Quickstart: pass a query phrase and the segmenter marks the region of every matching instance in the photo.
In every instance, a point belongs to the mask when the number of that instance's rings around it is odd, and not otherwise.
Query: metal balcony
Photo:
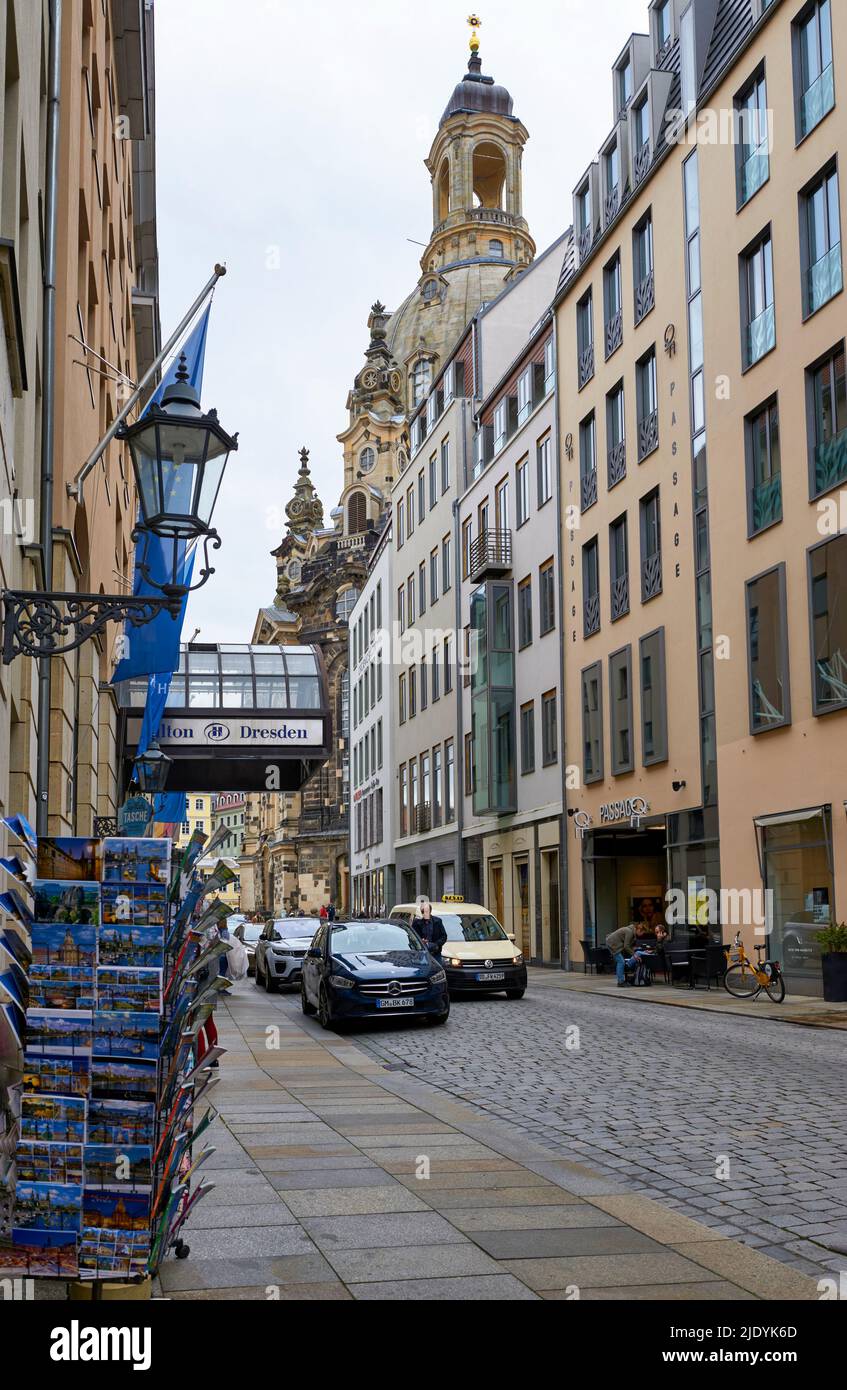
[[[502,575],[512,569],[512,544],[511,529],[501,530],[486,530],[473,540],[470,547],[469,564],[471,580],[476,582],[488,575]]]

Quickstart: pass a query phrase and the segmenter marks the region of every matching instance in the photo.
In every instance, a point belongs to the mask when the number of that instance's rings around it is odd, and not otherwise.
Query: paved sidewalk
[[[665,985],[660,978],[650,988],[628,988],[625,995],[629,1001],[669,1005],[679,1007],[809,1026],[847,1030],[847,1003],[829,1003],[820,998],[789,994],[782,1004],[774,1004],[764,993],[754,1000],[742,1000],[731,997],[722,985],[708,989],[702,984],[693,990],[687,987]],[[598,995],[618,996],[618,988],[614,976],[606,974],[584,974],[580,972],[546,968],[531,968],[528,972],[532,989],[546,988],[572,990]]]
[[[160,1271],[161,1294],[171,1298],[528,1300],[535,1299],[816,1299],[816,1282],[789,1267],[647,1199],[530,1139],[471,1105],[449,1098],[375,1058],[351,1036],[337,1037],[301,1015],[296,1000],[266,996],[247,980],[236,987],[218,1021],[222,1044],[228,1049],[213,1097],[221,1115],[207,1135],[217,1150],[201,1172],[218,1185],[198,1207],[186,1231],[191,1257],[180,1262],[170,1255]],[[419,1177],[424,1156],[429,1176]]]

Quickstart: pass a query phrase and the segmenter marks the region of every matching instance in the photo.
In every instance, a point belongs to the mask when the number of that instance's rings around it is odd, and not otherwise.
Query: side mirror
[[[310,947],[307,952],[307,956],[311,958],[321,958],[321,952],[319,948]]]

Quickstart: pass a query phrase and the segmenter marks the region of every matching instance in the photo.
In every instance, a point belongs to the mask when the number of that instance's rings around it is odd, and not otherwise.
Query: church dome
[[[477,52],[472,52],[467,71],[462,80],[457,84],[439,123],[439,129],[454,115],[467,112],[485,113],[513,119],[513,99],[506,88],[481,72],[481,60]]]

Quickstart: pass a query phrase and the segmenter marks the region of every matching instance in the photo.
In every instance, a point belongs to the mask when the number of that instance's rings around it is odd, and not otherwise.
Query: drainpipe
[[[557,539],[557,561],[559,574],[558,595],[561,634],[560,653],[560,703],[559,720],[561,759],[561,791],[562,807],[560,837],[560,928],[562,948],[561,969],[570,970],[568,890],[568,848],[567,781],[565,727],[566,631],[565,582],[562,534],[562,486],[560,444],[560,396],[558,386],[559,345],[557,316],[554,309],[553,323],[554,358],[556,374],[555,419],[555,455]]]
[[[43,591],[50,592],[53,587],[52,531],[53,521],[55,402],[57,218],[61,74],[62,0],[50,0],[50,38],[48,71],[44,230],[45,251],[43,317],[43,372],[40,504],[40,545],[42,560]],[[39,662],[38,683],[38,724],[36,829],[39,836],[48,833],[51,705],[51,660],[43,657]]]
[[[462,650],[461,602],[462,575],[459,496],[452,504],[454,545],[455,627],[455,684],[456,714],[455,781],[457,801],[457,827],[458,845],[457,862],[458,880],[456,891],[463,895],[465,891],[465,851],[463,835],[464,823],[464,735],[463,712],[463,679],[461,674],[460,655]],[[462,446],[462,488],[458,490],[460,497],[467,483],[467,402],[462,400],[460,417]]]

